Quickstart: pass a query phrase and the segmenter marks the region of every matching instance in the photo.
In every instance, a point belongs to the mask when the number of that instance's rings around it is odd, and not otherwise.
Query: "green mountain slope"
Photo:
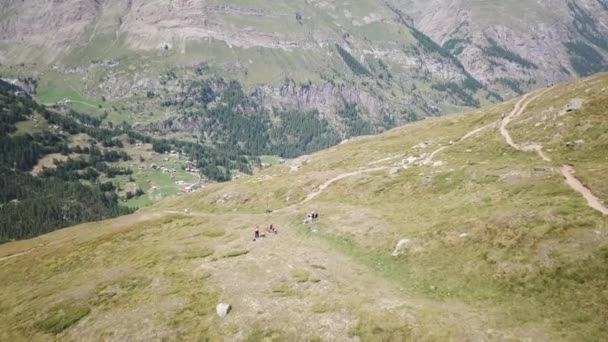
[[[606,339],[608,216],[603,213],[608,195],[606,165],[608,139],[605,112],[608,75],[600,74],[587,79],[540,90],[513,101],[439,119],[429,119],[375,136],[357,138],[335,147],[264,170],[253,176],[209,187],[202,192],[169,200],[127,217],[61,230],[35,239],[0,245],[0,288],[1,338],[6,340],[97,339],[110,337],[115,339],[302,340],[471,340],[600,341]],[[252,241],[254,226],[273,224],[280,232]],[[225,319],[216,315],[214,306],[224,301],[234,307]],[[320,213],[319,221],[306,225],[301,222],[311,210]]]

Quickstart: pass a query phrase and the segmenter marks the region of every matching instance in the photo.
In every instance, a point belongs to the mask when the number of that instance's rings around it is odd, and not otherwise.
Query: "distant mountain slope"
[[[0,336],[3,340],[112,339],[123,340],[338,340],[435,341],[439,340],[606,341],[608,265],[608,186],[608,121],[606,117],[608,74],[600,74],[578,81],[540,89],[515,100],[448,117],[425,120],[375,136],[357,138],[330,149],[295,159],[233,182],[213,185],[196,194],[177,197],[122,218],[65,229],[35,239],[0,245],[0,301],[1,305]],[[320,214],[316,222],[302,223],[312,210]],[[224,317],[217,304],[230,303],[232,310]],[[264,236],[254,240],[254,226],[259,225]],[[265,230],[272,223],[279,234]]]
[[[391,0],[329,1],[253,1],[83,0],[29,2],[10,0],[0,10],[0,76],[7,78],[33,78],[38,81],[37,98],[46,104],[70,99],[74,108],[107,116],[107,122],[141,125],[175,118],[182,119],[190,104],[214,105],[200,100],[206,91],[197,86],[208,81],[212,90],[222,89],[222,82],[238,82],[255,107],[258,122],[276,124],[284,114],[319,112],[316,121],[325,122],[334,136],[343,139],[359,134],[379,132],[399,124],[497,102],[549,84],[608,69],[608,13],[605,0],[557,1],[508,0],[504,1],[454,0],[446,1]],[[356,120],[347,121],[340,114],[356,107]],[[196,122],[184,131],[199,134],[200,122]],[[267,127],[267,131],[280,131],[281,127]]]
[[[407,0],[396,0],[392,2],[411,16],[412,21],[417,28],[428,35],[455,55],[472,75],[484,83],[501,84],[524,91],[532,84],[542,85],[579,76],[585,76],[607,69],[608,62],[608,2],[601,0],[564,1],[560,0],[539,1],[517,0],[495,1],[460,0],[433,0],[429,1]]]
[[[423,35],[418,38],[384,3],[372,1],[339,4],[331,2],[221,1],[73,1],[33,4],[12,1],[0,10],[0,45],[2,49],[0,60],[6,63],[33,62],[55,66],[55,72],[80,74],[85,80],[81,92],[93,96],[101,92],[109,98],[133,98],[140,92],[171,90],[159,77],[165,69],[177,66],[193,67],[200,63],[208,64],[217,76],[242,81],[247,88],[260,87],[266,104],[302,109],[325,104],[319,111],[333,113],[346,101],[363,105],[367,113],[376,118],[387,111],[403,121],[402,108],[416,109],[421,115],[434,114],[451,106],[473,106],[487,94],[478,92],[477,84],[467,90],[471,99],[451,98],[438,92],[411,89],[417,85],[450,82],[461,83],[470,77],[458,62],[427,44]],[[99,77],[98,63],[115,72]],[[295,81],[296,89],[282,89],[286,79]],[[302,91],[313,92],[307,100],[299,98]],[[178,77],[194,78],[177,71]],[[313,86],[304,88],[311,81]]]

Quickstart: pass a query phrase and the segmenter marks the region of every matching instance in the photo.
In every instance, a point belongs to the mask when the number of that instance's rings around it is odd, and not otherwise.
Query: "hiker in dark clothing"
[[[259,226],[256,226],[255,228],[254,239],[258,239],[260,236]]]
[[[319,218],[319,214],[313,211],[314,212],[309,213],[306,218],[303,222],[305,224],[310,223],[315,221]]]

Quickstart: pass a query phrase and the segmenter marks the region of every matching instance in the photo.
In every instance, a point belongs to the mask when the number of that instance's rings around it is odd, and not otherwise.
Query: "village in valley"
[[[138,142],[126,149],[133,159],[128,162],[128,167],[133,171],[132,175],[119,180],[125,194],[124,199],[128,206],[137,208],[149,205],[167,197],[193,192],[204,187],[208,180],[200,174],[200,170],[197,167],[197,161],[189,159],[185,153],[174,150],[168,151],[162,154],[154,152],[151,144]],[[126,193],[136,194],[140,189],[141,196],[131,197]]]
[[[175,150],[171,150],[161,154],[154,151],[152,145],[139,142],[129,146],[125,140],[125,148],[133,160],[118,166],[128,166],[134,173],[130,176],[124,176],[116,177],[123,190],[123,199],[129,207],[138,208],[155,203],[164,198],[202,190],[212,181],[200,173],[197,160],[190,160],[188,154]],[[285,159],[274,156],[262,156],[258,169],[265,169],[275,165],[285,163]],[[250,175],[231,169],[231,176],[234,181]],[[128,193],[135,194],[143,192],[140,196],[129,197]]]

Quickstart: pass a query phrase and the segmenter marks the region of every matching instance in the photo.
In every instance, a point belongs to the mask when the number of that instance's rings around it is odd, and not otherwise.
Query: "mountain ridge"
[[[282,92],[284,85],[294,82],[302,93],[310,85],[309,91],[325,103],[317,109],[330,121],[343,106],[343,99],[357,104],[372,124],[387,113],[399,124],[406,123],[408,113],[413,112],[419,117],[439,115],[498,101],[545,85],[604,70],[607,66],[605,43],[607,13],[599,0],[537,4],[519,0],[497,3],[455,0],[448,3],[428,1],[312,1],[305,4],[243,1],[227,3],[220,1],[140,2],[71,0],[59,3],[41,3],[35,6],[13,0],[0,13],[1,45],[0,62],[8,63],[9,68],[0,68],[0,74],[40,78],[40,96],[43,102],[59,101],[66,97],[77,100],[70,89],[75,87],[91,106],[102,96],[128,106],[131,112],[116,113],[114,120],[133,122],[150,121],[142,112],[154,112],[152,120],[179,115],[175,111],[167,112],[157,101],[142,96],[148,92],[174,97],[184,90],[180,83],[201,79],[200,70],[211,75],[241,82],[246,91],[270,94],[264,101],[265,106],[300,111],[309,110],[314,102],[303,104],[297,94]],[[340,83],[338,90],[326,93],[327,87]],[[176,79],[166,79],[165,72],[172,72]],[[357,63],[368,71],[359,74]],[[503,11],[504,17],[490,15]],[[27,63],[28,67],[20,68],[18,63]]]

